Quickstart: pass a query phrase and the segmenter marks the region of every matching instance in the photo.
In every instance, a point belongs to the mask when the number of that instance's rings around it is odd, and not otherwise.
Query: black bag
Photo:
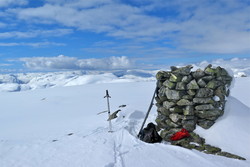
[[[138,138],[139,136],[139,139],[145,142],[150,143],[157,143],[162,141],[162,140],[161,136],[157,133],[155,126],[153,123],[149,123],[146,128],[145,128],[140,132]]]

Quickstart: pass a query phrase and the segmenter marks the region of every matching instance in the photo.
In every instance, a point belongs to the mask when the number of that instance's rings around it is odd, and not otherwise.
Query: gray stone
[[[164,122],[169,118],[167,116],[160,114],[159,113],[155,121],[156,122],[158,127],[160,128],[167,129],[171,129],[171,127],[166,124],[168,123]]]
[[[220,101],[224,101],[225,100],[225,96],[227,93],[225,86],[222,86],[218,87],[215,91],[215,95],[219,97],[220,99]]]
[[[209,110],[214,109],[214,106],[211,104],[201,104],[203,105],[198,105],[194,108],[197,110]]]
[[[179,121],[183,118],[183,116],[176,113],[173,113],[169,115],[169,117],[171,120],[172,121],[175,123]]]
[[[184,128],[189,131],[193,131],[195,129],[196,121],[194,120],[182,120],[182,124],[183,128]]]
[[[217,77],[222,76],[229,76],[228,72],[223,68],[222,69],[219,65],[215,70],[216,70],[216,76],[219,76]]]
[[[179,90],[186,90],[186,84],[183,82],[179,82],[176,84],[176,88],[174,89]]]
[[[205,118],[209,120],[214,120],[216,119],[223,114],[223,111],[218,109],[213,109],[215,110],[203,110],[197,111],[196,109],[195,113],[198,117],[203,118]]]
[[[190,101],[186,99],[182,99],[178,101],[177,104],[179,106],[186,106],[193,105],[193,102]]]
[[[190,115],[194,115],[194,107],[192,106],[186,106],[183,110],[183,115],[187,116]]]
[[[161,98],[166,97],[166,89],[163,85],[158,91],[158,94],[157,94],[160,99],[163,99]]]
[[[198,79],[204,76],[205,76],[205,72],[203,70],[199,69],[194,72],[192,74],[195,79]]]
[[[158,107],[157,111],[161,113],[162,115],[169,116],[170,112],[169,110],[164,107]]]
[[[183,109],[180,107],[172,107],[174,108],[170,108],[169,111],[173,113],[183,113]]]
[[[215,154],[221,151],[221,149],[217,147],[212,146],[207,144],[203,145],[205,146],[205,152],[211,154]]]
[[[176,74],[185,75],[189,75],[191,71],[191,69],[194,67],[191,65],[189,65],[184,67],[178,68],[171,68],[172,72]]]
[[[176,75],[171,73],[171,77],[170,75],[169,81],[174,82],[180,82],[182,80],[182,76],[180,75]]]
[[[182,127],[180,125],[180,124],[175,123],[173,122],[169,119],[168,119],[165,121],[168,126],[174,128]]]
[[[197,83],[199,86],[200,87],[202,88],[206,87],[206,83],[203,79],[199,79]]]
[[[187,91],[188,94],[192,96],[196,95],[196,90],[191,90],[191,89]]]
[[[163,80],[169,79],[170,75],[170,72],[163,71],[159,71],[156,75],[156,79],[161,81],[161,80],[165,81]]]
[[[192,89],[190,90],[196,89],[194,90],[199,89],[199,87],[196,81],[197,80],[194,80],[190,81],[187,85],[187,89]]]
[[[194,115],[185,115],[181,118],[184,120],[195,120],[196,119]]]
[[[174,102],[166,101],[163,102],[163,107],[167,109],[168,109],[176,105]]]
[[[192,100],[193,98],[193,96],[189,95],[185,95],[181,97],[183,98],[181,99]]]
[[[214,104],[214,100],[213,99],[209,97],[207,98],[199,98],[195,97],[197,98],[193,98],[193,102],[199,104]]]
[[[224,156],[230,158],[232,158],[242,160],[247,160],[245,158],[237,155],[226,152],[217,152],[217,154],[215,155]]]
[[[205,76],[200,79],[202,79],[207,82],[208,81],[210,81],[216,77],[213,76]]]
[[[219,81],[213,80],[211,81],[209,81],[207,85],[206,86],[206,87],[211,89],[215,89],[223,84]]]
[[[186,76],[184,76],[181,81],[181,82],[188,83],[194,78],[190,75]]]
[[[197,144],[202,145],[205,143],[205,139],[201,137],[197,134],[193,132],[190,132],[191,141],[195,143],[199,143]]]
[[[167,79],[164,83],[163,81],[163,85],[168,88],[171,89],[175,88],[176,87],[176,83],[172,82],[168,80]]]
[[[204,71],[206,73],[204,74],[212,75],[212,76],[216,74],[216,69],[212,68],[211,66],[207,66]]]
[[[213,92],[215,92],[211,89],[207,88],[201,88],[197,91],[196,96],[197,97],[203,97],[201,98],[208,97],[212,97],[213,96]]]
[[[198,123],[197,124],[201,127],[205,129],[209,129],[215,122],[210,120],[198,120]]]
[[[168,99],[173,100],[177,100],[181,99],[182,96],[186,94],[185,93],[184,91],[178,91],[174,90],[166,89],[166,95]]]

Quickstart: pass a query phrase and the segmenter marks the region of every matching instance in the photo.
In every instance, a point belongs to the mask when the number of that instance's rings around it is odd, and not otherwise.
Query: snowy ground
[[[250,80],[249,76],[244,78],[236,78],[236,80],[227,104],[225,114],[216,123],[213,127],[208,130],[204,130],[198,127],[195,131],[206,139],[207,143],[221,148],[225,151],[237,154],[246,158],[247,160],[243,161],[217,156],[205,154],[194,150],[190,150],[164,143],[156,144],[148,144],[141,141],[135,137],[138,132],[153,93],[155,85],[155,81],[139,82],[86,84],[88,85],[65,87],[59,87],[17,92],[0,92],[0,99],[1,104],[0,117],[0,167],[86,167],[164,167],[168,166],[175,167],[183,167],[187,166],[198,167],[250,167],[250,132],[249,128],[250,120],[250,90],[249,86]],[[119,106],[123,104],[127,105],[120,113],[119,117],[112,122],[114,133],[108,133],[107,113],[99,115],[96,114],[107,109],[105,96],[105,89],[109,89],[111,97],[111,111],[117,110]],[[154,106],[148,121],[154,121],[156,115],[156,109]]]

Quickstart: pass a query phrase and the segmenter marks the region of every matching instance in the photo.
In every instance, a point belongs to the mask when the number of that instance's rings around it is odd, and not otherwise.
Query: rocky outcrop
[[[227,96],[229,95],[229,89],[232,79],[232,78],[224,68],[219,67],[213,68],[212,65],[208,65],[204,70],[199,69],[195,71],[191,71],[192,67],[193,66],[189,65],[188,66],[179,68],[175,67],[171,67],[171,71],[160,71],[156,74],[158,91],[157,90],[156,103],[158,114],[156,121],[158,127],[161,131],[160,136],[166,141],[171,142],[171,144],[180,146],[191,149],[195,149],[207,153],[237,158],[237,156],[229,153],[223,152],[218,148],[205,144],[205,140],[193,132],[197,125],[205,129],[209,129],[216,121],[219,117],[223,115]],[[171,141],[171,136],[182,129],[184,128],[190,132],[190,137],[175,141]],[[238,159],[245,159],[243,158],[238,156]]]

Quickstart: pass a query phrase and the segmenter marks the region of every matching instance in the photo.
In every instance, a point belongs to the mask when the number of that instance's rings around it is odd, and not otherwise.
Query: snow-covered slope
[[[236,78],[236,80],[227,104],[225,113],[210,130],[204,130],[198,127],[195,131],[207,139],[207,143],[220,147],[225,151],[237,154],[246,158],[247,160],[243,161],[217,156],[205,154],[194,150],[188,150],[180,147],[169,145],[168,143],[148,144],[141,141],[135,138],[144,117],[154,90],[155,82],[102,83],[68,87],[58,87],[47,89],[39,89],[32,91],[10,92],[0,92],[0,99],[1,104],[0,117],[0,167],[52,167],[56,166],[65,167],[151,167],[163,167],[167,166],[176,167],[190,166],[195,167],[250,167],[250,149],[249,145],[250,137],[249,125],[250,121],[250,87],[249,89],[250,77],[244,78]],[[112,98],[110,99],[111,105],[111,110],[115,111],[119,106],[123,104],[127,105],[120,113],[119,117],[112,122],[114,133],[108,133],[107,113],[99,115],[96,114],[107,109],[105,96],[105,89],[108,89]],[[154,121],[156,115],[156,109],[154,106],[148,121]]]

